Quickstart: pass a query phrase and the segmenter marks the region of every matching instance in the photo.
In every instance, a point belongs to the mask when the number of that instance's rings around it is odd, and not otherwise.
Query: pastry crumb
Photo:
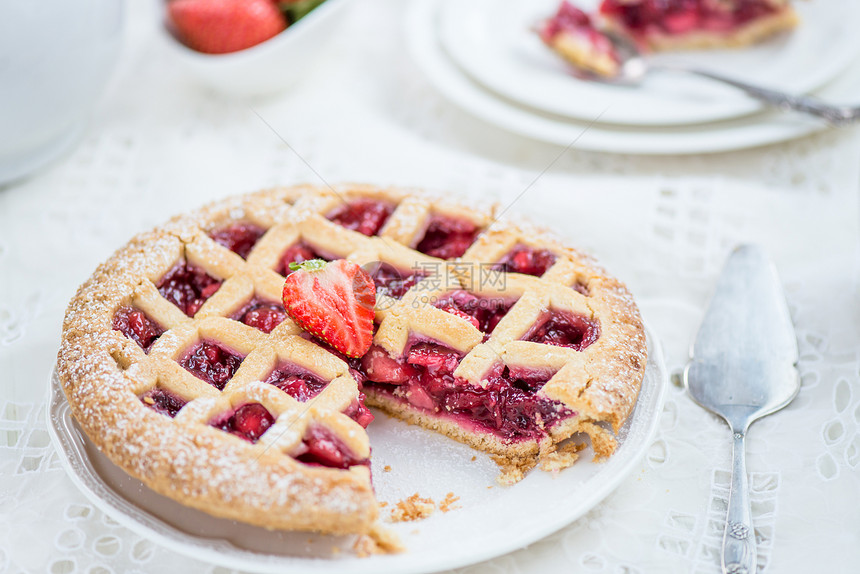
[[[391,467],[390,465],[386,465],[383,467],[383,471],[385,472],[389,472],[391,471]]]
[[[379,502],[379,508],[383,508],[389,505],[388,504],[388,503],[384,501]]]
[[[153,405],[156,403],[155,402],[153,398],[149,396],[144,396],[143,398],[143,402],[147,403],[145,404]]]
[[[453,492],[449,492],[443,500],[439,504],[439,510],[445,513],[455,509],[462,508],[458,505],[454,506],[457,501],[459,501],[459,497],[455,496]]]
[[[368,534],[359,536],[353,546],[353,550],[359,558],[365,558],[373,555],[398,553],[405,550],[395,533],[382,527],[378,524],[374,524]]]
[[[550,472],[557,472],[573,465],[579,457],[578,452],[585,448],[585,444],[569,443],[560,447],[554,452],[544,455],[541,459],[540,466],[542,470]]]
[[[501,473],[497,476],[496,481],[499,485],[506,486],[512,485],[522,480],[527,472],[533,468],[537,463],[536,458],[518,459],[511,459],[507,457],[493,455],[492,458],[499,467]]]
[[[401,522],[422,520],[430,516],[435,510],[435,504],[433,500],[429,498],[421,498],[417,492],[411,496],[403,500],[397,502],[391,512],[390,519],[393,522]]]
[[[455,504],[461,499],[452,492],[449,492],[437,505],[432,498],[423,498],[417,493],[414,494],[407,498],[396,503],[390,514],[389,520],[394,523],[423,520],[428,517],[438,510],[444,513],[461,508],[460,504]]]
[[[472,463],[473,462],[477,460],[477,457],[473,455],[471,459]]]

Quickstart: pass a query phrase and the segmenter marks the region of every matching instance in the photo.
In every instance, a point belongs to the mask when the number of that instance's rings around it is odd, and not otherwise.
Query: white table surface
[[[326,180],[412,185],[511,204],[510,212],[551,226],[596,255],[633,290],[647,319],[662,340],[670,369],[680,368],[720,267],[733,244],[757,241],[770,250],[782,277],[797,330],[803,388],[791,407],[754,425],[747,443],[761,572],[850,572],[860,563],[860,297],[858,291],[860,131],[832,131],[795,142],[750,151],[678,158],[620,156],[570,151],[514,136],[466,115],[440,97],[413,66],[403,46],[401,1],[379,0],[356,2],[336,41],[324,53],[316,70],[289,94],[252,104],[227,99],[198,86],[173,63],[158,27],[160,3],[152,0],[129,5],[127,40],[117,74],[78,148],[41,174],[0,191],[0,572],[225,572],[220,568],[174,554],[124,529],[96,510],[66,477],[48,440],[44,419],[48,375],[55,359],[65,304],[98,263],[134,234],[208,200],[276,184]],[[716,572],[730,461],[729,433],[722,423],[693,404],[678,386],[670,386],[657,437],[634,474],[587,516],[544,540],[463,572],[593,572],[597,573]],[[259,120],[255,110],[281,134],[293,152]]]

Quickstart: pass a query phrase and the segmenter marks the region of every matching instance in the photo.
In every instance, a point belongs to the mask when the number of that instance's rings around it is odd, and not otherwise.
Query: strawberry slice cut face
[[[294,263],[289,266],[293,271],[286,279],[283,292],[284,307],[289,315],[300,327],[349,357],[360,357],[368,351],[372,342],[374,310],[376,299],[374,282],[368,273],[354,263],[342,259],[329,262],[317,259],[301,263]]]

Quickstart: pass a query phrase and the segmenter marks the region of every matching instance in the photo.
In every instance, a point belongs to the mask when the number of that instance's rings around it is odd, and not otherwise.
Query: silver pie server
[[[767,105],[783,110],[789,110],[820,118],[832,126],[840,127],[850,125],[860,120],[860,107],[835,105],[829,104],[811,96],[791,94],[755,85],[713,72],[692,66],[675,63],[654,64],[642,53],[633,41],[622,35],[606,30],[605,35],[612,43],[621,61],[619,72],[614,76],[603,76],[577,69],[575,75],[581,79],[630,86],[639,86],[650,72],[656,71],[688,73],[726,84],[738,89],[747,95]]]
[[[723,572],[730,574],[754,574],[756,570],[756,545],[749,498],[749,487],[745,464],[745,437],[752,422],[775,412],[789,404],[800,390],[800,378],[795,366],[798,359],[797,343],[786,301],[774,266],[761,248],[743,244],[735,249],[725,265],[691,351],[691,360],[684,371],[684,382],[689,394],[698,404],[725,419],[733,433],[733,465],[726,523],[723,537],[721,559]]]

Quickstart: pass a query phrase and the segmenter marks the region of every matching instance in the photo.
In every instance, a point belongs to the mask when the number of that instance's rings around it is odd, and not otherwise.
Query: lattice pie
[[[364,402],[495,455],[510,482],[541,460],[547,468],[560,468],[574,459],[571,449],[558,444],[577,433],[589,435],[597,458],[610,455],[615,447],[614,434],[633,409],[644,373],[647,351],[639,313],[626,289],[586,257],[537,232],[493,222],[489,214],[392,189],[353,186],[325,189],[307,186],[265,191],[216,203],[136,237],[96,270],[69,304],[57,368],[75,417],[89,437],[119,466],[163,495],[215,515],[270,528],[342,533],[369,533],[379,516],[369,469],[371,450],[365,428],[374,419]],[[302,331],[286,314],[280,295],[290,263],[314,259],[350,259],[371,272],[377,291],[373,344],[363,357],[349,358]]]

